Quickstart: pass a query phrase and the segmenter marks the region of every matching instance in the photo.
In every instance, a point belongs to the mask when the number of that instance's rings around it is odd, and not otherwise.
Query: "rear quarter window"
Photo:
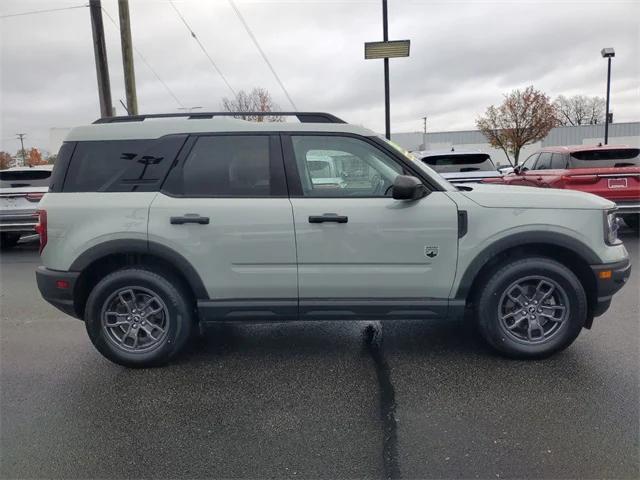
[[[158,190],[186,138],[186,135],[174,135],[158,139],[130,140],[84,141],[77,142],[67,168],[62,191],[67,192],[111,192],[154,191]]]
[[[570,168],[598,168],[617,167],[640,166],[640,149],[636,148],[622,148],[618,149],[604,149],[584,150],[571,153],[570,160]]]
[[[33,170],[10,170],[0,171],[0,188],[38,187],[46,187],[50,184],[51,170],[38,169],[34,168]]]

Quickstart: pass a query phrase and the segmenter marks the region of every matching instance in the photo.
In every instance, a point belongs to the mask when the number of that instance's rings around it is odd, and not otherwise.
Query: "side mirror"
[[[392,188],[392,195],[394,199],[401,200],[417,200],[426,196],[429,192],[420,180],[416,177],[403,175],[398,175],[395,179]]]

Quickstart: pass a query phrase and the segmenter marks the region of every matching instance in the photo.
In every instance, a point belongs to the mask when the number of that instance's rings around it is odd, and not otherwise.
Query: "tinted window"
[[[293,136],[292,140],[297,166],[304,196],[317,197],[372,197],[390,195],[390,188],[396,176],[403,173],[402,167],[380,150],[364,141],[348,137],[330,136]]]
[[[158,189],[179,150],[186,139],[186,135],[175,135],[158,139],[93,141],[77,142],[64,182],[63,192],[89,192],[154,191]]]
[[[183,191],[186,196],[267,196],[272,195],[272,186],[270,169],[269,136],[230,135],[199,137],[185,162],[183,169]]]
[[[10,170],[0,171],[0,188],[36,187],[47,187],[49,184],[51,173],[49,170],[33,169],[34,170]]]
[[[572,153],[570,163],[571,167],[576,168],[607,167],[640,166],[640,149],[634,148],[621,148],[619,149],[603,149],[585,150]]]
[[[559,153],[553,153],[552,156],[551,165],[551,169],[565,169],[567,166],[567,160],[565,154]]]
[[[552,154],[549,152],[541,152],[537,162],[536,163],[535,170],[542,170],[549,169],[551,168],[551,164]]]
[[[66,174],[72,154],[76,145],[76,142],[64,142],[59,150],[53,169],[50,180],[49,191],[54,192],[61,192]]]
[[[455,172],[488,171],[495,171],[496,169],[488,154],[479,153],[479,154],[436,155],[423,158],[422,161],[431,166],[435,171],[440,173]]]
[[[539,154],[536,153],[528,157],[522,165],[522,170],[530,170],[532,169]]]

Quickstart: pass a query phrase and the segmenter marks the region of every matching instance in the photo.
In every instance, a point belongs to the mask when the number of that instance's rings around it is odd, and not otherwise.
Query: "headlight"
[[[621,220],[617,216],[615,210],[610,211],[604,211],[604,237],[606,245],[615,245],[621,242],[618,238],[618,232],[620,225]]]

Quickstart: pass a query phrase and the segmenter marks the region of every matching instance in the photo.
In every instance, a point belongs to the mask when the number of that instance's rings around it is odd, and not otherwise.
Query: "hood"
[[[491,170],[476,170],[478,171],[458,172],[444,172],[439,174],[449,181],[453,183],[476,181],[480,181],[487,178],[499,178],[503,176],[499,171]]]
[[[582,192],[570,190],[502,185],[482,184],[464,185],[460,193],[481,206],[492,208],[525,208],[556,209],[560,208],[567,209],[592,209],[600,210],[614,208],[615,203],[598,196]]]

